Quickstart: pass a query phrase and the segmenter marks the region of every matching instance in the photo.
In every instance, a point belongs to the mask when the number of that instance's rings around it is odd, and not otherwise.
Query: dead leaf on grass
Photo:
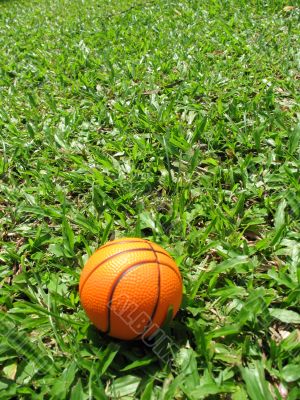
[[[285,6],[283,9],[284,12],[289,12],[297,8],[295,7],[297,6]]]

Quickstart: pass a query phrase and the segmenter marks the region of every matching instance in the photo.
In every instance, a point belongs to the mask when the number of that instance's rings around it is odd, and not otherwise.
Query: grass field
[[[300,398],[300,106],[300,9],[297,1],[193,0],[172,1],[86,0],[0,0],[0,328],[0,399],[118,399],[167,400],[171,399],[296,400]],[[86,260],[97,247],[110,239],[124,236],[146,237],[166,248],[177,261],[184,279],[184,299],[178,316],[166,329],[170,338],[169,363],[163,362],[150,346],[140,342],[123,342],[104,336],[91,326],[79,303],[78,288],[79,274]]]

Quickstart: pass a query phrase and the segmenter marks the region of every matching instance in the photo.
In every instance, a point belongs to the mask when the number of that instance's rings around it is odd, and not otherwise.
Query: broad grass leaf
[[[110,214],[106,214],[106,217],[107,223],[102,234],[101,239],[101,245],[105,244],[107,242],[109,234],[113,225],[114,221],[113,216],[112,218]]]
[[[172,136],[169,140],[169,142],[177,148],[182,149],[180,150],[187,151],[189,148],[189,144],[183,137],[177,136]]]
[[[177,356],[177,362],[179,369],[180,373],[183,377],[183,385],[186,389],[191,390],[199,385],[199,375],[197,367],[196,354],[193,349],[189,348],[182,348]]]
[[[244,208],[246,197],[245,193],[241,193],[238,198],[236,205],[232,213],[233,216],[241,214],[244,212]]]
[[[156,361],[156,358],[148,356],[144,358],[145,359],[136,360],[131,363],[125,367],[120,370],[123,371],[123,372],[137,368],[139,368],[150,364]]]
[[[115,357],[119,351],[120,350],[120,346],[112,342],[107,346],[107,347],[104,352],[102,360],[101,360],[99,368],[101,372],[101,375],[105,374],[105,373],[113,361]]]
[[[56,219],[61,219],[63,214],[62,213],[62,212],[57,209],[53,207],[47,206],[42,207],[36,206],[25,206],[20,208],[21,211],[24,212],[31,214],[37,215],[45,217],[50,217]]]
[[[143,392],[142,392],[140,400],[151,400],[152,398],[152,394],[154,381],[152,380],[149,381],[151,382],[148,382]]]
[[[195,339],[197,347],[197,350],[201,356],[205,359],[207,363],[209,363],[210,357],[209,344],[208,339],[209,341],[209,337],[205,334],[202,326],[194,320],[190,318],[189,322],[189,326],[193,327],[193,332]]]
[[[289,276],[285,274],[281,274],[279,275],[275,270],[271,269],[268,272],[268,274],[273,280],[277,282],[281,285],[286,286],[286,287],[294,290],[297,286],[297,285],[296,281],[295,283],[290,280]]]
[[[93,379],[91,383],[91,390],[93,398],[93,399],[98,400],[108,400],[107,394],[106,396],[101,380],[100,382],[98,376],[96,380]]]
[[[68,392],[75,378],[76,373],[77,369],[76,361],[72,361],[63,371],[61,376],[59,377],[54,385],[51,390],[51,395],[53,399],[57,399],[57,400],[66,398]]]
[[[223,345],[220,343],[214,343],[213,348],[214,353],[213,355],[213,359],[215,360],[219,360],[225,362],[229,364],[239,364],[241,361],[241,354],[240,349],[234,350],[228,346]],[[224,371],[222,371],[222,374],[224,374]]]
[[[247,300],[243,305],[241,309],[235,319],[236,323],[241,327],[248,321],[255,321],[256,317],[262,314],[266,314],[267,308],[264,298],[265,294],[265,290],[262,288],[257,288],[252,292]]]
[[[298,148],[300,140],[300,122],[290,133],[288,147],[289,153],[293,155]]]
[[[35,313],[39,315],[39,314],[51,316],[62,321],[64,321],[68,324],[74,324],[78,326],[82,326],[83,324],[77,321],[70,318],[64,317],[57,313],[50,311],[47,309],[37,304],[24,301],[20,302],[18,302],[14,303],[14,307],[11,312],[17,313],[22,312],[28,314]]]
[[[45,347],[41,344],[38,345],[30,340],[28,335],[18,331],[17,327],[12,324],[8,324],[10,325],[2,326],[2,332],[0,332],[0,337],[4,332],[3,340],[15,351],[17,355],[22,355],[35,366],[35,372],[40,371],[49,372],[53,367],[51,359],[49,358]]]
[[[133,396],[135,393],[140,383],[141,379],[142,378],[132,375],[127,375],[118,378],[112,381],[111,385],[108,387],[107,391],[107,395],[112,397],[113,398],[121,398],[127,396]]]
[[[66,253],[67,256],[72,257],[74,256],[74,244],[75,240],[74,238],[75,236],[73,231],[71,227],[66,218],[64,218],[62,224],[62,231],[64,242],[63,242]]]
[[[57,257],[64,257],[65,255],[64,249],[62,245],[57,243],[53,243],[49,245],[48,250],[49,252]]]
[[[191,144],[193,144],[198,141],[200,140],[201,136],[205,129],[207,123],[207,119],[205,116],[203,119],[198,122],[197,123],[194,134],[193,135],[191,140]]]
[[[213,338],[224,337],[231,335],[234,335],[239,333],[241,329],[239,324],[235,324],[237,325],[231,325],[222,327],[218,329],[211,331],[208,335],[209,338]]]
[[[0,377],[0,398],[3,399],[13,399],[16,394],[17,390],[17,386],[15,382],[11,380],[4,377]]]
[[[7,344],[9,343],[5,343],[4,340],[1,340],[0,347],[0,362],[2,366],[6,360],[13,360],[16,358],[16,354],[14,350]],[[1,335],[0,333],[0,337],[1,339]]]
[[[300,331],[295,329],[295,330],[290,333],[286,338],[281,341],[280,345],[281,351],[285,352],[289,354],[294,350],[300,349]]]
[[[168,376],[165,380],[163,384],[162,391],[161,389],[159,400],[173,400],[178,392],[180,392],[181,394],[180,386],[183,378],[181,374],[177,375],[172,381],[172,378]]]
[[[14,360],[12,360],[6,364],[3,368],[2,371],[5,376],[9,379],[14,380],[17,372],[17,367],[18,365],[16,361]]]
[[[248,400],[248,398],[247,394],[245,390],[242,386],[238,386],[236,391],[232,394],[232,400]]]
[[[74,387],[72,388],[69,399],[72,400],[83,400],[88,398],[88,396],[86,396],[83,390],[82,383],[81,379],[78,379],[78,380]]]
[[[297,364],[289,364],[285,366],[282,370],[281,375],[286,382],[292,382],[296,381],[300,379],[300,368],[299,363]]]
[[[210,271],[210,273],[222,273],[229,270],[234,269],[239,266],[242,265],[248,264],[250,261],[250,259],[246,256],[237,256],[237,257],[223,261]]]
[[[80,214],[77,214],[74,218],[74,223],[84,228],[91,233],[95,235],[99,234],[100,227],[95,222],[95,221],[90,218],[90,219],[87,218]]]
[[[276,212],[274,222],[276,232],[277,231],[281,230],[282,228],[285,224],[285,209],[287,204],[286,200],[283,199],[279,204],[279,205]]]
[[[245,368],[241,367],[241,372],[244,382],[245,380],[247,392],[251,400],[274,400],[272,395],[269,389],[269,383],[266,381],[263,367],[262,362],[258,361],[253,365]]]
[[[207,383],[195,389],[190,392],[189,393],[192,399],[204,399],[211,395],[216,395],[216,394],[232,392],[233,390],[231,386],[226,387],[226,384],[220,386],[215,383]]]
[[[35,363],[27,358],[26,358],[19,362],[15,380],[18,385],[25,385],[32,381],[37,376],[38,370]]]
[[[285,309],[269,308],[270,315],[276,319],[277,319],[285,323],[298,324],[300,324],[300,314],[297,313],[297,312]]]
[[[234,286],[232,287],[226,287],[218,290],[214,290],[211,292],[211,296],[225,299],[233,298],[237,296],[241,296],[242,297],[246,295],[247,293],[244,287]]]

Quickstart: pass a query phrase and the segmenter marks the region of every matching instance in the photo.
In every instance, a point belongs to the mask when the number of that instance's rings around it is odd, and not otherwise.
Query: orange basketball
[[[173,309],[173,318],[177,312],[181,303],[182,295],[182,279],[176,264],[167,251],[156,244],[144,239],[134,238],[124,238],[108,242],[102,246],[89,258],[82,271],[80,279],[79,290],[82,305],[89,318],[97,328],[113,337],[126,340],[138,339],[151,336],[165,321],[170,305]]]

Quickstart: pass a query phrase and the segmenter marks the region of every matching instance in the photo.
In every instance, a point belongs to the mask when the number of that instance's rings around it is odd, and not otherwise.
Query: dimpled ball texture
[[[167,251],[156,244],[144,239],[134,238],[124,238],[111,241],[102,246],[89,258],[82,271],[79,286],[80,300],[85,311],[92,323],[100,330],[113,337],[125,340],[141,339],[146,338],[154,334],[164,322],[167,316],[169,308],[173,308],[173,318],[180,307],[182,296],[182,279],[178,267]]]

